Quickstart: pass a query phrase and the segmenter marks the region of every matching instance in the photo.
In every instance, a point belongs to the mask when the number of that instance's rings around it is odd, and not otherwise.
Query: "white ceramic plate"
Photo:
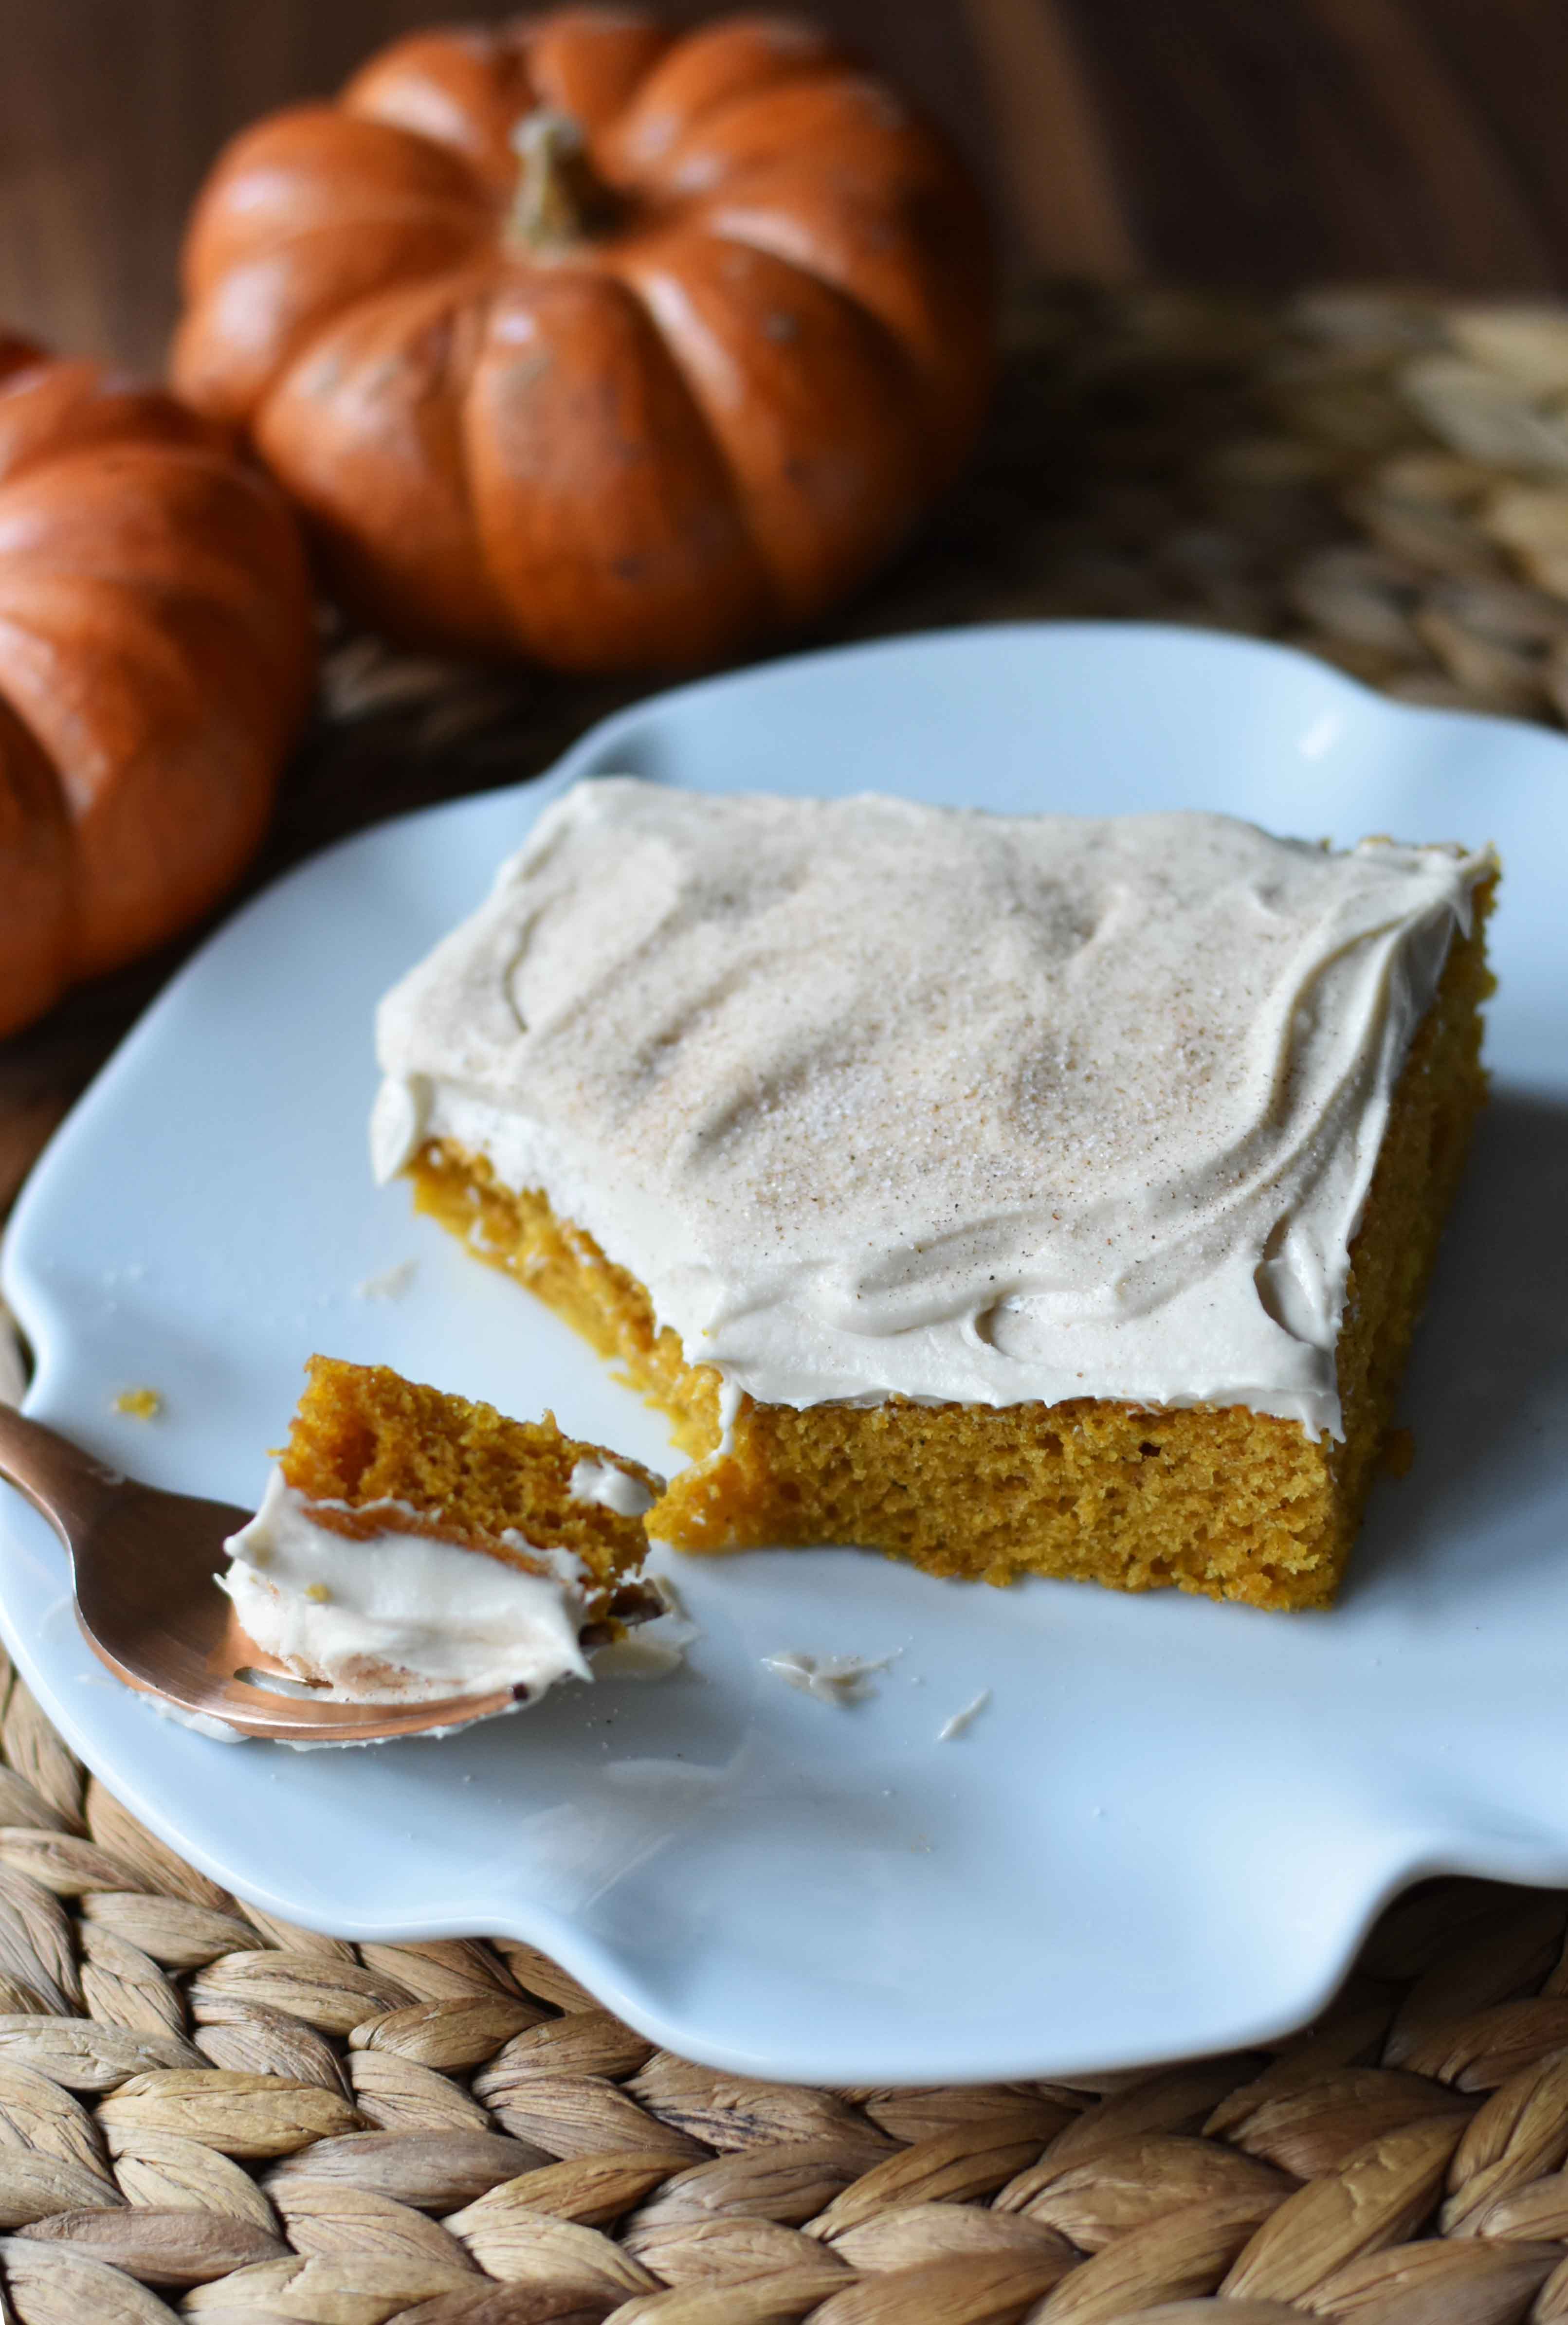
[[[673,1563],[705,1635],[680,1678],[561,1690],[537,1709],[448,1741],[304,1755],[265,1746],[221,1746],[161,1721],[98,1671],[75,1634],[60,1549],[17,1496],[0,1493],[0,1611],[10,1646],[52,1718],[137,1813],[227,1885],[296,1921],[364,1938],[494,1931],[537,1941],[652,2037],[698,2059],[769,2076],[858,2083],[1057,2073],[1220,2048],[1284,2031],[1324,1998],[1378,1904],[1415,1875],[1455,1867],[1532,1882],[1568,1877],[1568,744],[1525,727],[1394,707],[1294,653],[1194,633],[1070,625],[978,630],[788,661],[658,698],[590,733],[551,779],[394,822],[311,862],[241,912],[178,977],[86,1096],[37,1172],[13,1224],[4,1282],[41,1360],[28,1407],[151,1481],[240,1501],[257,1495],[311,1349],[374,1360],[663,1462],[663,1427],[552,1318],[366,1177],[372,1003],[473,902],[546,800],[576,775],[624,769],[706,788],[894,792],[1008,811],[1217,808],[1293,834],[1497,839],[1507,860],[1490,1046],[1498,1088],[1438,1276],[1406,1402],[1420,1452],[1410,1479],[1380,1487],[1339,1611],[1299,1617],[1041,1582],[1007,1591],[933,1581],[871,1556],[834,1550]],[[833,1708],[788,1690],[760,1661],[788,1647],[898,1658],[859,1708]],[[142,1384],[167,1400],[154,1424],[115,1417],[112,1397]],[[960,1741],[937,1742],[946,1718],[988,1687],[992,1702]],[[356,1285],[413,1258],[401,1298],[359,1297]]]

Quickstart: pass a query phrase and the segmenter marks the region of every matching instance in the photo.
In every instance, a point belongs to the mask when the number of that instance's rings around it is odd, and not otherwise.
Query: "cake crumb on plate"
[[[116,1413],[149,1422],[160,1417],[164,1410],[164,1400],[161,1392],[150,1386],[143,1385],[124,1390],[115,1396],[112,1408]]]
[[[938,1731],[937,1741],[943,1742],[956,1740],[964,1736],[974,1721],[991,1703],[992,1690],[987,1687],[981,1689],[970,1702],[951,1716]]]
[[[878,1659],[869,1659],[850,1655],[818,1656],[792,1649],[762,1658],[763,1665],[791,1686],[824,1702],[849,1705],[865,1700],[871,1691],[868,1684],[870,1677],[889,1668],[902,1650],[896,1650]]]
[[[410,1288],[417,1270],[417,1262],[412,1258],[405,1259],[360,1280],[354,1287],[355,1297],[364,1301],[393,1300],[401,1298]]]

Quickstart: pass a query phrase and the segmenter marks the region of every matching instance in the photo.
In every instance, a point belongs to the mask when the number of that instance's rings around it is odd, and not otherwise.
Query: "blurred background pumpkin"
[[[304,718],[315,660],[305,560],[292,519],[272,486],[240,465],[218,431],[160,392],[135,387],[91,361],[49,361],[27,341],[0,336],[0,1036],[31,1021],[75,981],[119,966],[181,930],[222,897],[261,840],[284,757]]]
[[[189,310],[174,344],[174,384],[196,408],[240,428],[312,523],[340,597],[409,646],[589,671],[709,664],[821,614],[881,563],[973,448],[993,368],[992,267],[984,206],[943,140],[809,26],[784,19],[725,18],[682,38],[639,9],[571,6],[492,29],[414,34],[364,65],[335,104],[292,107],[241,134],[221,158],[198,203],[184,252]]]

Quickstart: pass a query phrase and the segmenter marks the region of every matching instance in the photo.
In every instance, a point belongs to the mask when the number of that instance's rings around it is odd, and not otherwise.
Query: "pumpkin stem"
[[[505,236],[509,243],[539,255],[563,252],[585,237],[594,226],[604,224],[610,211],[610,197],[591,169],[580,125],[569,115],[543,107],[524,116],[514,128],[510,141],[522,164]]]

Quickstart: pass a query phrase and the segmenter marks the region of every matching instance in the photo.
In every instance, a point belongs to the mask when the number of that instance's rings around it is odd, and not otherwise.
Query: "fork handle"
[[[101,1463],[54,1431],[0,1403],[0,1477],[9,1480],[51,1524],[70,1546],[72,1533],[98,1515],[108,1498],[127,1485],[124,1476]]]

